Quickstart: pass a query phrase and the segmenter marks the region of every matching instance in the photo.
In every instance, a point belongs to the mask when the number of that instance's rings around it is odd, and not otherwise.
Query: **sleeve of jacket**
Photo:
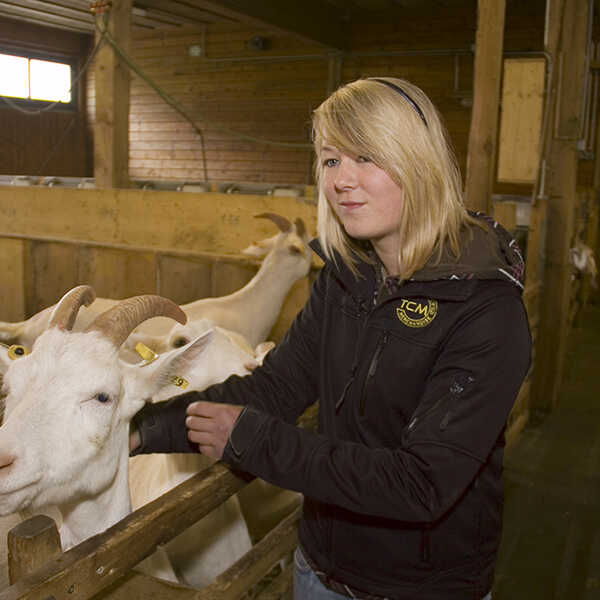
[[[203,391],[192,391],[155,404],[148,404],[134,416],[133,425],[140,433],[141,445],[131,454],[183,452],[198,452],[197,446],[188,442],[185,421],[187,405],[200,400],[250,406],[264,414],[275,415],[284,422],[293,424],[309,405],[313,404],[317,399],[320,347],[320,325],[323,308],[323,289],[326,277],[324,267],[311,288],[309,299],[295,319],[281,342],[266,357],[263,365],[245,377],[231,376],[225,382],[213,386]]]
[[[401,436],[401,443],[395,448],[371,448],[359,443],[333,439],[297,428],[276,416],[266,414],[258,407],[249,407],[238,420],[225,449],[224,461],[282,487],[299,491],[315,499],[340,506],[356,512],[414,522],[431,522],[437,519],[456,501],[475,478],[497,443],[530,363],[530,337],[526,314],[517,292],[504,295],[488,294],[449,335],[427,382],[417,410]]]

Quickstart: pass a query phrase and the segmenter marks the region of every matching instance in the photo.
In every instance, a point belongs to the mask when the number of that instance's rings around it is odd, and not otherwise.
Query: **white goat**
[[[71,332],[79,307],[93,301],[93,291],[87,286],[80,286],[67,293],[54,310],[47,330],[38,338],[31,353],[17,360],[10,361],[5,352],[0,354],[0,364],[4,372],[5,416],[0,432],[0,515],[52,506],[59,508],[62,519],[60,531],[63,548],[68,548],[112,525],[130,512],[128,439],[129,422],[147,398],[173,395],[172,379],[183,377],[189,381],[190,389],[203,387],[236,372],[242,375],[249,373],[244,365],[250,357],[218,330],[211,331],[184,347],[164,354],[145,366],[127,364],[118,358],[119,348],[134,327],[146,318],[161,315],[185,322],[185,315],[177,305],[159,296],[142,296],[123,301],[98,317],[82,332]],[[185,536],[185,544],[193,541],[201,545],[178,553],[189,560],[194,554],[201,569],[194,571],[192,564],[173,565],[186,583],[201,587],[243,555],[252,546],[237,500],[233,497],[195,525],[194,536]],[[148,455],[151,466],[137,476],[136,481],[145,480],[145,491],[140,499],[140,490],[132,490],[136,507],[165,490],[154,491],[148,486],[149,472],[157,463],[156,457]],[[167,552],[177,556],[176,539],[167,546]],[[193,455],[196,461],[194,473],[203,459],[201,455]],[[208,367],[206,371],[194,368],[201,362]],[[170,480],[168,487],[180,481]]]
[[[181,327],[164,318],[152,318],[139,327],[132,341],[141,341],[158,352],[184,345],[196,336],[198,331],[193,323],[205,318],[224,328],[241,334],[253,348],[265,340],[276,321],[286,296],[294,283],[309,273],[312,258],[304,223],[299,217],[293,224],[284,217],[271,213],[263,213],[256,217],[271,219],[281,231],[273,237],[255,243],[241,252],[246,254],[265,258],[258,272],[243,288],[227,296],[201,299],[181,306],[188,318],[188,325]],[[29,350],[39,335],[46,329],[54,306],[50,306],[22,322],[0,322],[0,341],[24,345]],[[73,331],[82,331],[93,321],[96,316],[117,304],[119,300],[98,298],[90,307],[82,307],[74,325]],[[135,343],[129,343],[128,347],[132,350]]]

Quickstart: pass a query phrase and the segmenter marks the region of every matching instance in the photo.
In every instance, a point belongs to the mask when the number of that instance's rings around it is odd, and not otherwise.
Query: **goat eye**
[[[175,348],[179,348],[185,346],[188,342],[188,340],[184,337],[179,337],[174,340],[173,345]]]
[[[96,395],[96,400],[101,403],[106,403],[110,401],[110,398],[108,394],[104,393],[100,393]]]

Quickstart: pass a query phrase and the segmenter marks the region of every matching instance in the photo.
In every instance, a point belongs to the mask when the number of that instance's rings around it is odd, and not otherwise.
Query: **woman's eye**
[[[100,393],[96,395],[96,400],[101,403],[106,403],[110,401],[110,398],[108,394],[102,393]]]
[[[326,167],[332,167],[336,165],[337,163],[337,159],[332,158],[328,158],[323,160],[323,165]]]
[[[358,156],[357,161],[360,162],[371,162],[371,159],[368,157],[364,156],[360,155],[362,156]]]

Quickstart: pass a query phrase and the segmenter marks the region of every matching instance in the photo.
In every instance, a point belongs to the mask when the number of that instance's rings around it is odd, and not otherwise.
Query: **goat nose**
[[[2,451],[0,451],[0,469],[10,466],[14,461],[16,457],[12,454],[8,452]]]

